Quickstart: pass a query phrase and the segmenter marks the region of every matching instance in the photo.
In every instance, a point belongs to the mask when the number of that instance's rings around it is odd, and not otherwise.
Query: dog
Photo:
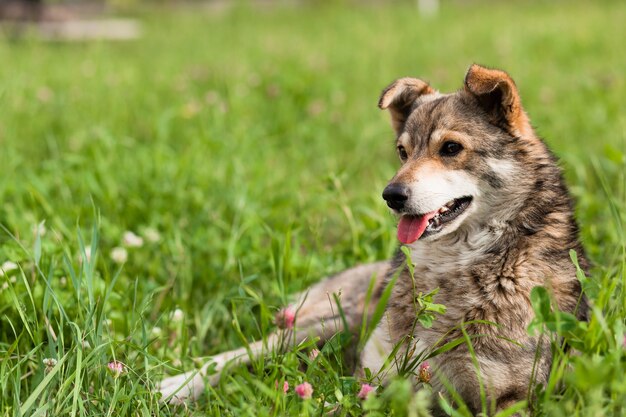
[[[296,327],[279,329],[265,340],[240,349],[213,356],[201,370],[165,379],[159,387],[164,399],[176,403],[194,399],[203,391],[204,383],[215,384],[227,363],[249,363],[252,358],[314,336],[321,345],[340,330],[357,334],[365,316],[371,318],[382,298],[386,300],[384,313],[361,350],[356,375],[375,375],[383,384],[395,373],[404,373],[401,364],[413,363],[413,368],[428,356],[433,392],[455,392],[473,415],[485,410],[485,399],[491,415],[521,400],[530,399],[535,384],[546,384],[551,366],[550,342],[526,331],[534,315],[529,295],[536,285],[548,288],[560,310],[574,314],[580,320],[587,320],[588,306],[569,253],[575,251],[582,269],[588,268],[573,212],[573,204],[555,157],[534,131],[523,108],[516,84],[506,72],[473,64],[467,72],[461,90],[444,95],[419,78],[400,78],[383,90],[378,106],[389,111],[401,166],[381,195],[399,219],[397,235],[401,247],[392,260],[358,266],[324,280],[296,297],[296,303],[282,314],[295,313]],[[429,293],[447,309],[429,327],[418,324],[416,296]],[[330,295],[339,294],[343,316]],[[450,348],[435,356],[433,352],[447,342]],[[433,413],[443,413],[436,404]],[[449,344],[465,338],[466,343]]]

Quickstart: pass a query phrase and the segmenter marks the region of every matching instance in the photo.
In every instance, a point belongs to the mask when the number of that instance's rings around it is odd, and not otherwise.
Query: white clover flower
[[[151,335],[154,337],[160,337],[162,334],[162,329],[159,327],[156,326],[151,329]]]
[[[91,247],[92,246],[88,245],[84,247],[84,251],[83,253],[79,253],[79,261],[82,263],[84,259],[85,260],[89,263],[91,262],[91,251],[92,253]]]
[[[126,249],[122,247],[115,247],[111,252],[111,258],[115,263],[122,264],[126,262],[128,258],[128,253]]]
[[[161,240],[161,236],[159,232],[154,228],[146,228],[144,232],[145,239],[152,243],[156,243],[160,241]]]
[[[171,316],[171,320],[174,322],[181,322],[184,318],[184,312],[180,309],[176,308],[178,309],[175,309]]]
[[[43,236],[46,234],[47,230],[44,222],[41,222],[41,223],[33,225],[32,228],[32,230],[33,234],[41,236]]]
[[[142,238],[131,231],[126,231],[123,236],[123,244],[124,246],[134,248],[143,246],[143,238]]]
[[[8,275],[9,272],[14,271],[19,267],[15,262],[7,261],[0,265],[0,277],[2,277],[6,275]]]
[[[4,276],[8,274],[11,271],[18,269],[18,265],[15,263],[11,261],[7,261],[0,265],[0,276]]]
[[[47,373],[51,372],[52,368],[57,365],[57,360],[53,358],[44,358],[42,362],[45,367],[45,372]]]

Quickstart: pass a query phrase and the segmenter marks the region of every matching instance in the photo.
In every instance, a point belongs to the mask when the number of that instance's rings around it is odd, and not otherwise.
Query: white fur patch
[[[387,330],[388,322],[388,318],[385,316],[372,333],[367,342],[361,355],[361,365],[364,369],[368,367],[375,376],[384,366],[386,360],[393,350],[393,345],[390,341],[390,337]]]
[[[457,170],[453,171],[435,170],[426,168],[416,171],[415,176],[416,180],[410,183],[411,197],[407,205],[408,209],[421,214],[431,212],[437,210],[446,204],[455,199],[467,196],[478,197],[480,193],[476,179],[464,171]]]
[[[429,265],[429,270],[436,274],[443,275],[447,275],[454,271],[467,269],[471,265],[475,263],[477,258],[484,256],[486,247],[485,242],[493,241],[494,235],[483,229],[469,231],[467,241],[460,241],[451,246],[447,240],[442,243],[438,240],[441,234],[445,233],[445,229],[437,235],[432,235],[432,240],[421,239],[411,244],[411,258],[413,263],[417,265]],[[434,258],[438,261],[433,262]]]
[[[486,162],[493,172],[499,175],[498,176],[506,178],[506,177],[510,177],[515,174],[517,170],[517,166],[513,161],[504,159],[487,158]]]
[[[392,342],[388,330],[390,323],[388,315],[384,317],[369,338],[360,357],[360,364],[363,369],[367,368],[371,371],[373,375],[377,375],[381,383],[385,383],[393,376],[397,374],[399,363],[402,362],[403,356],[406,352],[405,348],[401,348],[397,353],[395,358],[389,358],[395,346]],[[411,350],[414,355],[420,355],[429,347],[423,342],[418,339],[416,343],[412,344],[413,348]]]
[[[404,132],[398,137],[397,142],[398,144],[403,146],[406,147],[410,144],[410,135],[408,132]]]
[[[420,96],[419,98],[416,102],[416,106],[431,102],[441,97],[446,96],[451,94],[443,94],[438,91],[434,91],[433,93],[425,95]]]

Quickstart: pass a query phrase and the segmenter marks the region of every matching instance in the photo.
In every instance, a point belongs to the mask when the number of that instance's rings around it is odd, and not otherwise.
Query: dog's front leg
[[[249,345],[249,352],[246,348],[241,348],[221,353],[217,355],[210,357],[207,361],[199,370],[191,371],[164,379],[159,386],[159,390],[162,394],[161,400],[165,402],[169,402],[173,404],[180,404],[192,400],[196,400],[200,394],[204,391],[205,381],[212,385],[216,385],[219,381],[221,372],[228,363],[235,364],[248,364],[251,360],[249,353],[254,357],[262,354],[264,345],[263,341],[258,341]],[[268,345],[270,346],[278,341],[279,337],[279,333],[274,333],[268,337]],[[210,368],[213,373],[207,377],[207,372]]]
[[[252,343],[247,348],[241,348],[216,355],[210,358],[201,369],[164,379],[158,389],[163,395],[161,400],[173,403],[180,403],[190,400],[195,400],[204,390],[205,379],[210,385],[218,384],[221,372],[228,363],[245,365],[250,363],[252,359],[273,351],[282,351],[300,343],[308,337],[316,339],[321,344],[338,332],[344,330],[355,331],[361,323],[368,288],[371,280],[375,279],[374,296],[367,307],[373,311],[376,305],[380,286],[389,269],[387,261],[358,266],[339,273],[316,284],[304,293],[297,297],[297,301],[292,307],[295,311],[295,328],[279,330],[271,334],[266,341],[259,341]],[[338,308],[335,304],[333,294],[337,294],[343,307],[344,317],[340,317]],[[215,371],[207,378],[205,377],[209,369]],[[343,328],[345,323],[349,329]]]
[[[248,365],[253,359],[274,351],[282,351],[303,342],[307,337],[318,338],[323,342],[339,331],[343,330],[342,320],[337,317],[330,317],[326,319],[322,318],[316,324],[294,331],[290,329],[280,330],[269,335],[266,341],[259,341],[252,343],[246,348],[241,348],[221,353],[212,357],[198,370],[184,373],[164,379],[159,386],[159,390],[162,394],[161,401],[173,404],[181,404],[188,401],[196,400],[204,390],[205,382],[213,386],[218,384],[222,372],[227,365]],[[211,374],[207,376],[209,369]]]

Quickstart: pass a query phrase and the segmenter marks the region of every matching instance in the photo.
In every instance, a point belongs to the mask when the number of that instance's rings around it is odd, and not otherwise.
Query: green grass
[[[375,108],[380,90],[395,78],[408,75],[422,76],[444,92],[460,88],[465,69],[473,62],[504,68],[514,76],[534,125],[561,158],[577,207],[584,243],[595,268],[584,285],[594,307],[590,324],[577,334],[577,353],[557,353],[549,389],[538,397],[535,414],[554,416],[618,416],[626,406],[625,314],[626,117],[624,110],[626,59],[626,3],[561,1],[513,5],[493,2],[444,3],[440,14],[432,19],[421,18],[411,3],[353,9],[341,5],[257,10],[241,7],[215,14],[190,9],[154,10],[140,14],[146,34],[137,42],[67,44],[0,38],[0,262],[11,261],[20,265],[0,280],[0,415],[74,416],[79,415],[321,415],[323,402],[341,402],[347,415],[359,415],[367,408],[374,415],[425,415],[426,396],[414,394],[401,379],[363,405],[355,396],[359,386],[335,359],[331,348],[305,370],[306,346],[243,369],[234,369],[196,404],[178,411],[159,404],[153,387],[165,372],[194,369],[196,359],[261,338],[271,330],[273,315],[290,295],[326,275],[357,263],[387,258],[395,248],[394,220],[379,195],[397,165],[387,116]],[[110,257],[127,230],[145,237],[143,247],[128,248],[128,261],[121,266]],[[302,403],[293,392],[278,394],[273,383],[285,380],[293,387],[306,379],[314,385],[314,400]],[[126,372],[116,379],[107,370],[107,363],[115,359],[126,364]],[[44,357],[57,359],[57,366],[43,366]],[[146,240],[152,229],[158,231],[160,239]],[[177,307],[184,313],[182,321],[173,320]],[[35,233],[42,221],[47,233]]]

